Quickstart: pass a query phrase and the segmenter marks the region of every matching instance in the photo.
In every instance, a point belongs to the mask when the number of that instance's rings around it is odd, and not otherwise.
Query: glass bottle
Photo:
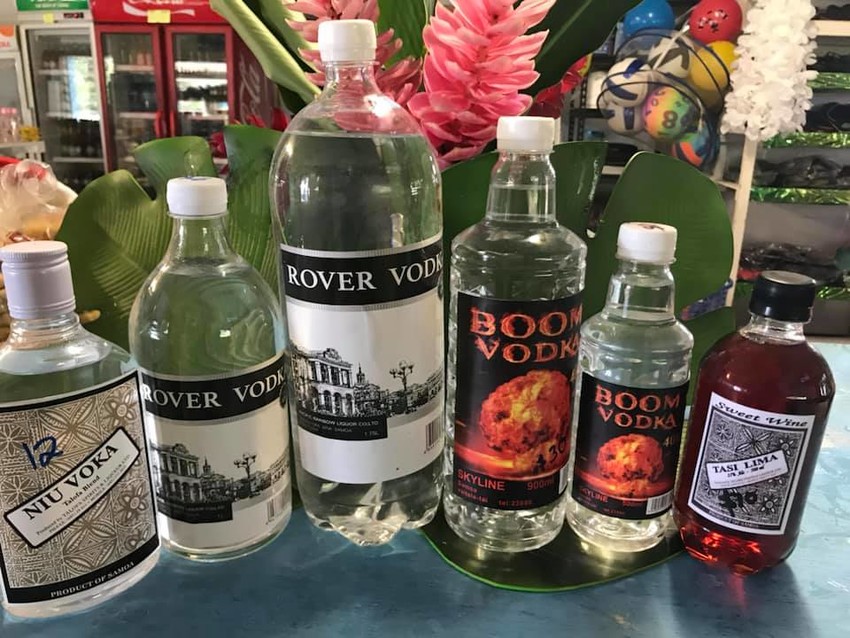
[[[284,330],[277,300],[259,273],[232,249],[227,236],[227,194],[224,180],[205,177],[171,179],[167,186],[167,201],[174,221],[172,239],[165,256],[140,289],[130,315],[130,347],[141,368],[142,396],[151,448],[152,467],[160,533],[167,548],[188,558],[210,561],[239,557],[257,549],[274,539],[287,525],[291,511],[288,426],[284,394]]]
[[[493,170],[484,220],[460,233],[452,244],[447,410],[448,443],[446,447],[444,509],[447,522],[459,536],[488,550],[515,552],[531,550],[550,542],[563,527],[565,470],[569,452],[586,252],[585,243],[556,221],[554,169],[550,161],[554,134],[554,120],[540,117],[503,117],[498,121],[497,140],[500,156]]]
[[[10,614],[28,617],[45,617],[85,609],[128,589],[156,565],[159,549],[135,363],[126,351],[82,329],[77,315],[66,245],[52,240],[7,245],[0,250],[11,321],[10,337],[0,348],[0,510],[0,559],[3,605]]]
[[[567,522],[582,539],[610,551],[632,552],[650,548],[662,540],[672,521],[670,511],[682,437],[694,336],[674,317],[674,280],[669,266],[674,260],[677,236],[676,228],[657,223],[624,223],[619,230],[617,256],[619,264],[610,281],[606,306],[582,326],[580,365],[582,373],[578,415],[571,462]]]
[[[751,320],[745,327],[719,341],[702,359],[675,500],[675,519],[688,553],[705,562],[722,565],[739,574],[750,574],[772,566],[788,557],[796,544],[806,499],[836,388],[828,363],[806,341],[802,327],[810,320],[817,282],[801,274],[779,271],[765,271],[756,282],[750,302]]]
[[[401,528],[418,528],[434,518],[441,490],[443,386],[442,233],[440,174],[433,153],[409,113],[380,92],[375,82],[375,25],[369,20],[337,20],[319,24],[319,46],[327,82],[321,95],[294,117],[282,138],[273,161],[270,187],[276,236],[281,244],[281,274],[291,358],[291,405],[298,487],[308,516],[319,527],[335,530],[358,545],[387,543]]]

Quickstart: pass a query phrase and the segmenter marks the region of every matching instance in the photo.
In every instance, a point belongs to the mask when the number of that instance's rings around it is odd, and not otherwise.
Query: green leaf
[[[305,20],[303,14],[290,10],[284,0],[246,0],[253,11],[272,32],[277,36],[279,40],[295,58],[303,70],[309,71],[312,67],[299,56],[299,50],[310,46],[298,31],[289,26],[287,20]]]
[[[250,48],[261,65],[267,77],[277,84],[298,94],[303,101],[310,102],[319,92],[318,87],[308,80],[299,62],[276,37],[263,22],[246,4],[243,0],[210,0],[210,6],[219,14],[226,19]]]
[[[424,56],[425,50],[422,32],[429,19],[429,12],[425,0],[378,0],[379,11],[378,32],[381,33],[392,27],[395,35],[401,39],[403,43],[401,50],[394,56],[392,60],[410,57],[420,58]]]
[[[732,232],[726,205],[716,184],[703,173],[683,162],[669,156],[650,153],[639,153],[632,158],[614,189],[594,238],[588,241],[589,245],[585,294],[585,316],[591,316],[603,307],[610,277],[614,270],[617,237],[621,223],[633,221],[655,222],[675,226],[678,230],[677,260],[672,268],[676,283],[676,311],[719,290],[728,278],[731,270],[733,249]]]
[[[528,92],[531,95],[560,81],[566,71],[583,56],[596,50],[606,39],[622,15],[637,4],[639,0],[558,0],[541,23],[533,31],[548,30],[549,32],[535,63],[536,69],[540,76]]]
[[[78,308],[82,310],[101,310],[101,318],[88,326],[93,332],[127,348],[127,323],[132,304],[141,285],[165,253],[171,233],[172,223],[166,213],[165,190],[168,180],[191,172],[198,175],[217,175],[206,140],[195,137],[180,137],[153,141],[139,147],[135,154],[139,166],[149,179],[158,196],[152,201],[128,171],[117,171],[97,179],[86,188],[69,208],[57,238],[68,244]],[[272,154],[280,134],[274,131],[246,126],[234,126],[225,128],[225,140],[230,158],[229,211],[228,225],[231,243],[236,251],[260,271],[273,290],[277,290],[276,249],[272,238],[268,191],[268,176]]]

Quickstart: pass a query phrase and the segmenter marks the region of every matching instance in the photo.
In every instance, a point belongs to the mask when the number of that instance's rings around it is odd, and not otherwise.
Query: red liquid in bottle
[[[777,564],[791,553],[798,537],[802,515],[835,388],[831,372],[822,357],[802,339],[802,324],[798,324],[800,337],[794,342],[764,336],[760,330],[748,331],[762,321],[770,329],[770,320],[755,316],[749,327],[720,341],[704,358],[700,368],[693,408],[675,501],[675,518],[687,551],[697,559],[726,566],[736,573],[749,574]],[[691,506],[692,486],[700,466],[712,462],[702,451],[706,426],[720,406],[722,422],[716,427],[718,444],[712,453],[719,462],[706,469],[719,474],[732,488],[702,491],[706,503],[712,497],[722,504],[718,516],[729,519],[724,521],[711,520]],[[786,430],[753,428],[745,424],[772,421],[765,411],[792,418],[775,423],[794,423],[792,415],[806,415],[808,425],[801,428],[799,422]],[[736,412],[745,420],[736,431],[736,421],[721,410],[732,403],[751,408]],[[758,474],[747,477],[748,472],[761,472],[765,470],[777,475],[769,480],[743,485],[735,484],[758,479]],[[722,448],[745,460],[724,463]],[[731,527],[756,528],[766,522],[763,530],[744,531]],[[790,326],[773,321],[774,327]],[[783,462],[789,470],[782,476]],[[734,437],[725,444],[722,437]],[[751,469],[763,462],[760,470]],[[727,400],[722,407],[716,402]]]

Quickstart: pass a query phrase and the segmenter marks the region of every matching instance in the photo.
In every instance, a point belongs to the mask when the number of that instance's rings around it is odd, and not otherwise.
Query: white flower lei
[[[811,21],[816,12],[810,0],[755,0],[754,6],[747,12],[744,33],[740,36],[736,49],[738,57],[731,74],[732,91],[726,96],[726,111],[721,127],[723,132],[745,133],[748,138],[755,140],[766,140],[778,134],[801,131],[806,118],[806,112],[811,106],[812,91],[808,83],[818,74],[805,68],[814,62],[816,28]]]

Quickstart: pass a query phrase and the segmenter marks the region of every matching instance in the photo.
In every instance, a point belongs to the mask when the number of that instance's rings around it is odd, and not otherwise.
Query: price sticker
[[[55,16],[52,12],[47,12],[42,15],[44,24],[51,24],[55,23]]]
[[[171,10],[167,9],[152,9],[147,11],[147,22],[150,24],[171,24]]]

